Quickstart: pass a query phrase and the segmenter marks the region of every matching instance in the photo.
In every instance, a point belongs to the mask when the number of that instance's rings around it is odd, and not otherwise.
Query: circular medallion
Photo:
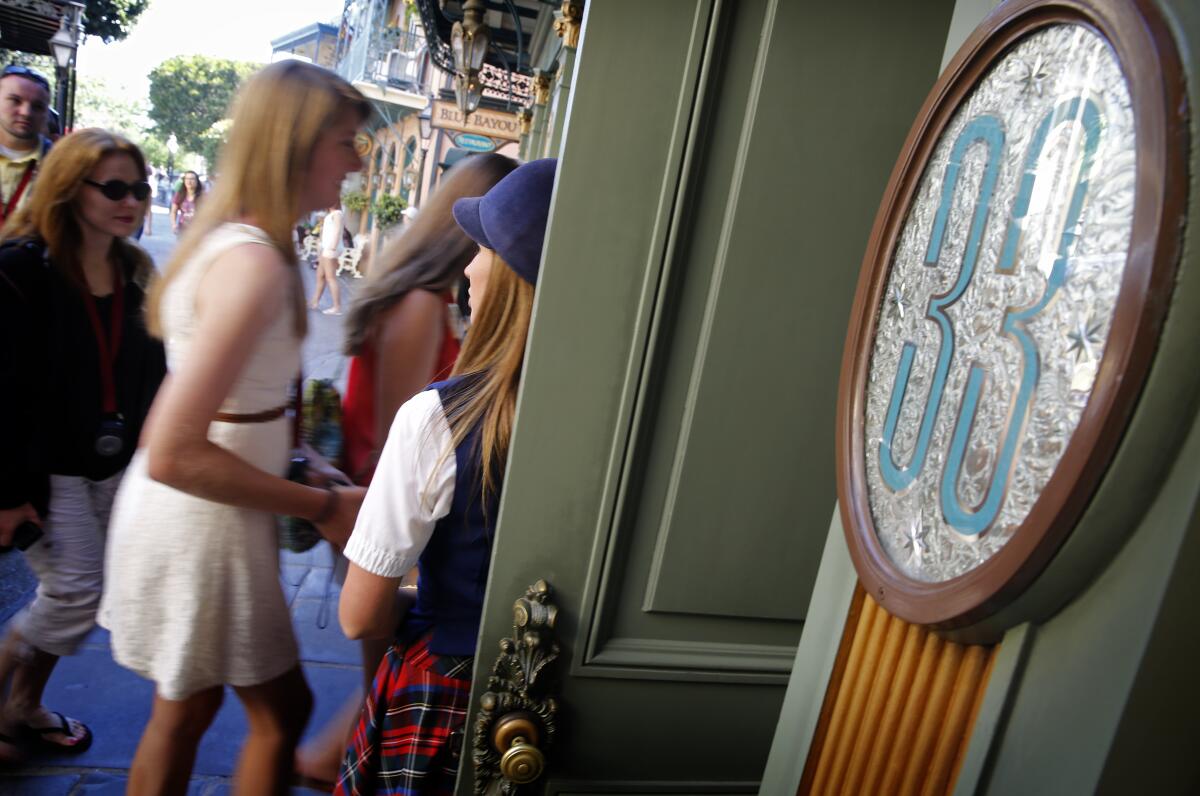
[[[355,133],[354,144],[356,155],[361,158],[364,158],[371,154],[374,147],[374,142],[372,136],[365,132],[361,131]]]
[[[1032,1],[1006,4],[983,24],[940,79],[910,134],[872,232],[848,337],[839,414],[839,496],[852,556],[865,587],[890,611],[908,620],[941,627],[967,626],[995,613],[1032,581],[1065,538],[1097,484],[1124,426],[1150,361],[1176,259],[1160,239],[1181,216],[1160,176],[1185,173],[1161,169],[1178,158],[1161,62],[1174,48],[1154,38],[1138,3],[1063,4]]]

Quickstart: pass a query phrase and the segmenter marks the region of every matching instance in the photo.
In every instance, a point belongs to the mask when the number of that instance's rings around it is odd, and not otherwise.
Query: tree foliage
[[[81,76],[78,82],[76,100],[76,128],[99,127],[118,133],[128,138],[141,148],[148,163],[162,165],[167,162],[167,151],[164,139],[151,129],[145,99],[127,100],[117,95],[103,79]]]
[[[129,100],[119,97],[102,78],[80,76],[77,83],[75,104],[76,128],[99,127],[118,133],[138,143],[146,134],[149,122],[145,100]]]
[[[182,148],[203,155],[211,161],[223,138],[224,126],[213,126],[227,117],[229,105],[241,82],[258,68],[257,64],[196,55],[173,57],[163,62],[150,73],[150,116],[158,135],[164,139],[174,132]]]
[[[215,165],[217,153],[227,137],[232,122],[228,117],[217,121],[200,135],[200,147],[196,153],[204,158],[207,164]]]
[[[106,43],[126,39],[137,19],[149,4],[149,0],[86,0],[84,34],[97,36]]]

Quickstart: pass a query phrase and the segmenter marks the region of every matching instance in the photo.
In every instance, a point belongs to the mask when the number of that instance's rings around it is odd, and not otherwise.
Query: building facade
[[[573,46],[577,43],[581,5],[573,2],[558,6],[534,0],[489,5],[483,20],[492,33],[492,46],[481,76],[485,86],[483,99],[477,111],[464,115],[457,106],[453,88],[454,63],[449,44],[451,26],[462,17],[462,8],[429,0],[347,0],[331,48],[323,26],[318,26],[319,42],[303,30],[275,42],[331,54],[330,66],[364,93],[375,110],[358,142],[365,169],[347,183],[346,203],[351,231],[375,252],[383,235],[397,233],[407,216],[396,216],[401,209],[419,209],[422,198],[435,188],[444,170],[472,152],[494,152],[521,158],[545,156],[560,144],[566,97],[569,92]]]

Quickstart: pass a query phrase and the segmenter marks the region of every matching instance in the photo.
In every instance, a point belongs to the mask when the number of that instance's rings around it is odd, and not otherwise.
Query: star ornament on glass
[[[926,531],[922,526],[921,513],[917,514],[905,532],[903,542],[904,548],[910,552],[910,560],[916,563],[920,562],[927,550],[926,541]]]
[[[1094,361],[1098,358],[1096,349],[1103,343],[1101,336],[1102,323],[1093,316],[1086,320],[1080,319],[1076,326],[1067,333],[1067,337],[1071,341],[1067,350],[1067,354],[1074,354],[1077,363],[1081,360]]]
[[[905,283],[901,282],[892,286],[889,292],[888,297],[892,310],[898,319],[903,321],[907,312],[911,305],[911,301],[907,295]]]
[[[1041,55],[1038,55],[1032,65],[1022,62],[1026,69],[1026,73],[1019,80],[1025,92],[1033,91],[1039,97],[1043,96],[1045,85],[1051,76]]]

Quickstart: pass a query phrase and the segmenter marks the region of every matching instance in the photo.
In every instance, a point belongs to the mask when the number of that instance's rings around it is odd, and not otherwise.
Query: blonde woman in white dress
[[[284,411],[299,364],[306,312],[292,232],[299,217],[336,203],[344,176],[361,168],[353,138],[371,109],[360,93],[330,71],[296,60],[270,65],[249,80],[236,101],[230,135],[219,162],[220,182],[202,207],[147,303],[148,327],[166,341],[169,374],[151,410],[143,439],[115,501],[106,558],[107,582],[99,622],[110,630],[116,662],[156,683],[153,709],[131,766],[128,794],[185,794],[199,741],[222,703],[225,685],[231,686],[246,710],[250,730],[235,771],[235,794],[285,794],[295,747],[311,711],[312,697],[299,666],[298,651],[278,574],[278,546],[273,514],[310,518],[330,541],[344,544],[362,499],[362,488],[316,488],[285,480],[292,429]]]

